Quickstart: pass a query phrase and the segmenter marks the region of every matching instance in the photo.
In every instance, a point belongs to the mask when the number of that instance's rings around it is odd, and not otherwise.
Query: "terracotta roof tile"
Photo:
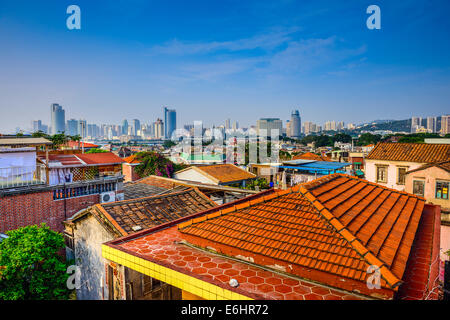
[[[80,154],[76,154],[76,156],[82,160],[84,162],[89,165],[90,164],[98,165],[105,164],[111,165],[112,164],[120,164],[124,162],[124,160],[113,153],[111,152],[104,152],[106,153]]]
[[[186,170],[198,170],[214,178],[220,183],[228,183],[236,181],[239,181],[256,178],[256,175],[255,175],[232,164],[218,164],[214,165],[210,165],[190,167],[179,171],[180,172]]]
[[[208,198],[197,189],[189,189],[179,192],[171,193],[164,195],[153,196],[130,200],[121,201],[105,204],[97,204],[93,210],[97,210],[96,214],[102,214],[119,230],[122,235],[126,235],[164,223],[172,221],[216,206],[217,205]],[[133,230],[133,228],[137,226],[141,228]]]
[[[420,218],[424,203],[423,199],[346,175],[334,174],[303,185],[294,191],[290,189],[285,193],[257,199],[250,202],[248,207],[231,208],[220,215],[207,215],[205,221],[179,226],[180,232],[190,236],[190,241],[202,247],[203,239],[211,239],[217,235],[221,236],[213,241],[237,250],[241,249],[293,264],[331,273],[361,281],[365,280],[367,268],[370,264],[383,265],[382,276],[387,287],[394,288],[400,284],[409,253]]]
[[[365,159],[383,160],[412,162],[423,163],[432,163],[442,161],[447,161],[450,157],[450,144],[436,144],[414,143],[378,143]]]
[[[306,152],[308,153],[300,154],[296,155],[292,157],[292,160],[308,160],[325,161],[331,161],[331,159],[326,156],[318,155],[311,152]]]

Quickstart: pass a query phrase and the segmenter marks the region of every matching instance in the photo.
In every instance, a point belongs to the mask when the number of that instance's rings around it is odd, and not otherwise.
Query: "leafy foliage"
[[[93,148],[85,152],[87,154],[100,153],[104,153],[108,152],[108,151],[98,148]]]
[[[176,145],[176,143],[171,140],[165,140],[163,143],[164,148],[168,149],[171,148],[171,147]]]
[[[138,175],[142,178],[150,175],[154,175],[168,177],[172,177],[174,172],[180,170],[181,166],[175,164],[160,154],[156,152],[140,152],[136,154],[136,158],[140,163],[135,170]]]
[[[256,190],[256,186],[260,186],[259,187],[260,190],[269,188],[269,184],[266,179],[262,178],[258,178],[247,182],[245,188],[246,189],[252,190]]]
[[[381,135],[376,134],[376,135],[369,133],[363,133],[359,138],[357,144],[357,145],[362,146],[364,146],[372,144],[377,144],[381,139]]]
[[[6,232],[9,237],[0,243],[0,282],[0,300],[17,300],[66,299],[70,293],[66,286],[68,275],[66,272],[67,266],[63,259],[58,253],[64,246],[64,240],[62,235],[52,230],[44,224],[40,226],[33,225]]]

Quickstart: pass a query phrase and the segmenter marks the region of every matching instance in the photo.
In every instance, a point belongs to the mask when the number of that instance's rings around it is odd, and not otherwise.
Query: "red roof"
[[[111,244],[115,248],[224,287],[230,288],[227,283],[231,277],[239,277],[240,287],[236,291],[248,296],[259,298],[290,299],[326,299],[331,294],[335,298],[335,291],[357,292],[363,295],[387,299],[404,297],[405,286],[411,282],[411,277],[416,277],[414,288],[428,286],[437,274],[433,262],[439,251],[438,215],[429,223],[429,212],[435,210],[435,206],[429,205],[424,209],[424,199],[419,197],[342,174],[334,174],[294,188],[230,203],[227,208],[221,207],[212,209],[178,225],[178,231],[173,227],[164,230],[158,229],[149,230],[134,237],[123,238]],[[367,287],[367,268],[371,265],[380,266],[381,288],[372,290]],[[413,270],[433,271],[419,277]],[[303,278],[315,282],[308,290]],[[183,240],[198,248],[182,245]],[[209,252],[215,249],[219,255]]]
[[[213,247],[225,254],[235,256],[253,256],[258,263],[284,266],[287,272],[303,277],[309,276],[313,280],[319,281],[325,277],[309,271],[305,273],[304,268],[351,279],[365,283],[367,276],[367,269],[371,264],[381,267],[382,287],[394,290],[400,283],[424,206],[425,199],[342,174],[334,174],[316,180],[301,187],[298,186],[247,204],[238,206],[228,212],[218,212],[180,225],[180,232],[186,235],[186,240],[200,247]],[[345,285],[330,279],[327,284],[340,286]]]
[[[97,145],[85,142],[69,141],[67,144],[68,147],[72,148],[81,149],[82,147],[87,148],[97,148],[100,146],[98,145]]]
[[[84,162],[89,165],[105,165],[120,164],[125,162],[124,160],[113,153],[111,152],[104,152],[106,153],[79,154],[75,155],[79,158]]]

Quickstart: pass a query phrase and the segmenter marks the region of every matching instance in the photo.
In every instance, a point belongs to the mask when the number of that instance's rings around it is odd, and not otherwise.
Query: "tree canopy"
[[[8,238],[4,239],[0,244],[0,300],[46,300],[67,299],[70,292],[67,288],[66,283],[69,275],[66,273],[67,267],[63,257],[58,254],[64,247],[64,240],[62,235],[52,230],[43,223],[41,226],[31,225],[7,232]]]
[[[160,154],[156,152],[140,152],[136,154],[135,160],[136,158],[140,163],[135,170],[138,175],[142,178],[150,175],[154,175],[168,177],[172,177],[174,172],[184,167],[174,163]]]

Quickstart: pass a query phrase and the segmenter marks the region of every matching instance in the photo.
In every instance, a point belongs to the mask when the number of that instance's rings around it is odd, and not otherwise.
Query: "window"
[[[161,286],[161,281],[153,278],[149,276],[145,275],[141,275],[142,287],[142,295],[146,295],[160,288]]]
[[[449,188],[449,182],[440,181],[436,181],[436,196],[435,194],[436,199],[441,199],[448,200],[449,198],[448,192]]]
[[[418,180],[414,180],[413,183],[413,194],[424,197],[424,193],[425,181]]]
[[[387,166],[377,166],[376,168],[377,172],[377,177],[376,175],[377,182],[387,183]]]
[[[398,170],[398,178],[397,182],[399,185],[403,185],[405,184],[405,180],[406,174],[408,167],[399,167]]]

